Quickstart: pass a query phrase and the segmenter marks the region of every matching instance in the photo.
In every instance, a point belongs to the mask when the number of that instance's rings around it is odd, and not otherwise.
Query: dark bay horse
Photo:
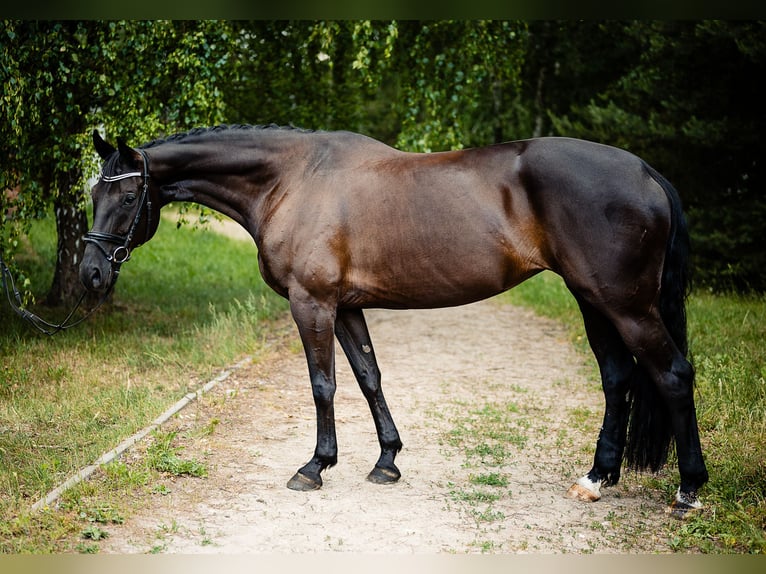
[[[681,482],[670,510],[677,515],[702,507],[696,492],[708,479],[700,445],[693,394],[694,369],[687,359],[685,303],[688,235],[678,195],[665,179],[638,157],[617,148],[569,138],[540,138],[466,150],[424,154],[401,152],[371,138],[348,132],[318,132],[271,126],[221,126],[189,131],[131,149],[121,141],[115,149],[94,132],[94,146],[104,161],[101,179],[93,188],[94,220],[79,273],[86,288],[100,292],[110,288],[132,249],[149,240],[158,228],[160,207],[174,201],[193,201],[223,213],[241,224],[255,238],[261,275],[276,292],[287,298],[305,350],[317,417],[317,440],[313,457],[288,482],[289,489],[308,490],[322,486],[321,472],[338,461],[333,401],[335,391],[334,338],[339,340],[372,412],[382,453],[367,479],[377,483],[392,483],[401,477],[394,460],[402,445],[381,389],[380,374],[363,313],[363,308],[429,308],[462,305],[501,293],[545,269],[561,275],[580,306],[589,341],[600,367],[606,406],[592,469],[568,491],[574,499],[599,500],[601,487],[618,483],[623,459],[629,468],[659,470],[674,438]]]

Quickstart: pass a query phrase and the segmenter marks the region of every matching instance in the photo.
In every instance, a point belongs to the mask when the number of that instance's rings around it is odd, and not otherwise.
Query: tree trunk
[[[88,230],[87,212],[79,203],[77,195],[70,192],[72,182],[78,179],[71,174],[63,177],[59,189],[66,192],[60,194],[54,202],[54,211],[56,222],[58,240],[57,249],[57,256],[52,284],[45,301],[46,305],[55,307],[60,306],[71,308],[76,304],[84,290],[79,278],[79,265],[83,257],[85,245],[82,237]],[[95,295],[88,295],[84,301],[85,306],[94,304],[99,298]]]

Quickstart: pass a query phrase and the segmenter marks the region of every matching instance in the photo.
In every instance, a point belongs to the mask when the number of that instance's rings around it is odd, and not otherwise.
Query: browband
[[[140,177],[144,175],[140,172],[131,172],[112,176],[107,176],[102,173],[101,175],[101,179],[106,182],[113,182],[132,177]]]

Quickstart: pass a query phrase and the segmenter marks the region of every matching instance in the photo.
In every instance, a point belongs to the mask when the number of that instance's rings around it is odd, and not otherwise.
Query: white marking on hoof
[[[567,492],[567,497],[588,502],[593,502],[598,501],[601,497],[600,491],[601,483],[591,481],[586,475],[578,480],[575,484],[571,486]]]
[[[683,519],[698,513],[702,510],[703,506],[696,493],[681,493],[680,486],[675,495],[675,499],[666,510],[666,513],[676,518]]]
[[[371,347],[365,344],[361,346],[364,353],[370,353],[371,351]]]

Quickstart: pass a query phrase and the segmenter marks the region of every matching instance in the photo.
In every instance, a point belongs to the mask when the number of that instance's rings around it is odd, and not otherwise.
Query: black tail
[[[688,356],[687,322],[685,304],[690,285],[688,268],[689,250],[689,237],[679,195],[672,185],[654,169],[644,163],[649,174],[664,190],[671,204],[671,229],[668,242],[662,278],[659,307],[662,319],[675,344],[684,356]],[[665,464],[673,436],[669,411],[647,371],[639,365],[635,371],[632,387],[632,403],[625,455],[627,466],[636,469],[650,469],[655,473]]]

